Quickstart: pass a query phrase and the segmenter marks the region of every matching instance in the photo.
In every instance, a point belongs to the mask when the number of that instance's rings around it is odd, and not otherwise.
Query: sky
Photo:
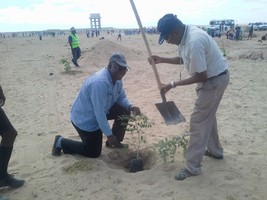
[[[139,28],[129,0],[0,0],[0,32],[38,31],[53,29],[70,29],[73,25],[76,29],[83,28],[90,28],[90,14],[95,13],[100,13],[101,19],[101,27],[128,28]],[[179,19],[186,24],[201,25],[208,25],[210,20],[215,19],[234,19],[239,24],[247,24],[251,22],[267,22],[267,0],[259,0],[255,1],[249,0],[133,0],[141,20],[143,27],[155,27],[159,19],[164,15],[168,13],[176,14]]]

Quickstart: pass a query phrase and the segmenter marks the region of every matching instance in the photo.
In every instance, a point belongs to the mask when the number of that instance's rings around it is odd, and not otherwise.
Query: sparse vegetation
[[[69,72],[71,68],[71,67],[68,61],[64,58],[60,60],[60,63],[64,65],[64,70],[65,72]]]
[[[162,140],[157,144],[155,144],[155,148],[159,150],[158,151],[160,155],[164,162],[167,162],[167,160],[171,159],[171,162],[174,162],[174,157],[176,153],[178,148],[181,147],[183,150],[183,154],[185,155],[188,144],[188,139],[185,137],[189,135],[188,134],[181,136],[176,136],[170,139],[166,138]]]
[[[221,49],[222,52],[224,57],[226,56],[226,51],[224,45],[224,43]]]
[[[136,158],[139,159],[139,155],[140,151],[141,142],[146,143],[146,140],[143,134],[144,134],[144,129],[152,127],[152,124],[149,119],[145,115],[141,114],[142,115],[129,115],[131,116],[125,115],[123,115],[119,118],[122,120],[128,119],[128,123],[126,125],[126,123],[123,125],[127,126],[125,130],[130,132],[132,136],[132,140],[133,144],[136,148],[136,152],[137,152]],[[136,143],[137,141],[137,145]]]
[[[87,160],[80,160],[82,161],[78,161],[68,166],[66,166],[62,168],[65,173],[77,173],[79,171],[90,171],[94,168],[90,165],[92,164]]]
[[[139,155],[141,143],[146,143],[146,140],[143,134],[144,134],[144,129],[152,127],[152,124],[146,116],[142,115],[136,115],[138,116],[133,115],[127,116],[128,115],[123,115],[119,118],[122,120],[128,119],[128,123],[123,125],[127,125],[126,130],[130,132],[132,136],[132,140],[133,144],[136,148],[136,152],[137,152],[136,158],[139,159]],[[176,136],[170,139],[166,138],[162,140],[158,143],[154,145],[154,147],[159,153],[164,162],[167,162],[167,160],[171,159],[171,162],[174,162],[174,157],[179,147],[183,149],[183,154],[185,155],[187,149],[188,143],[188,139],[186,138],[189,134],[186,134],[182,136]]]

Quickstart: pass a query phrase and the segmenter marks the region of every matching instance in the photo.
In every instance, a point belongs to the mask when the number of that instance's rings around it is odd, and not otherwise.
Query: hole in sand
[[[136,151],[134,151],[130,149],[115,149],[113,150],[107,154],[108,159],[109,159],[108,163],[111,163],[118,167],[123,169],[127,172],[130,172],[131,165],[130,162],[134,159],[136,159]],[[146,148],[148,149],[144,149],[140,150],[139,157],[142,159],[143,163],[143,170],[149,170],[153,168],[156,162],[156,156],[154,151],[150,149]]]

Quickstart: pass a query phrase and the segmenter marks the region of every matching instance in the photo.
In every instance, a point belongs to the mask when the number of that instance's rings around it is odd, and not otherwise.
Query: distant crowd
[[[252,39],[253,35],[253,25],[250,26],[248,34],[244,35],[243,34],[243,30],[241,26],[237,25],[236,26],[227,30],[222,30],[217,28],[198,27],[201,29],[205,31],[212,37],[219,37],[226,36],[227,39],[232,40],[239,40],[248,39]],[[43,35],[44,36],[50,36],[54,37],[58,35],[67,35],[66,31],[60,30],[57,30],[53,31],[44,31],[24,32],[4,33],[0,33],[0,38],[13,37],[33,37],[38,36],[41,40]],[[120,35],[120,39],[122,33],[125,35],[139,35],[140,33],[140,29],[123,29],[121,30],[112,29],[108,30],[105,30],[107,34],[111,35],[116,34]],[[87,38],[99,37],[103,31],[97,30],[86,29],[82,30],[77,30],[77,34],[85,34]],[[153,27],[149,28],[144,27],[144,32],[148,34],[159,34],[156,28],[157,27]]]

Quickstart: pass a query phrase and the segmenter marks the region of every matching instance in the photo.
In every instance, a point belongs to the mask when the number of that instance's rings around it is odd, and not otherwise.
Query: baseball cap
[[[110,57],[109,62],[115,62],[120,66],[127,68],[129,68],[129,66],[127,64],[125,57],[120,53],[115,53]]]
[[[183,24],[177,17],[176,15],[172,14],[167,14],[160,18],[157,25],[157,29],[160,33],[160,38],[159,36],[158,44],[162,44],[167,37],[168,39],[169,34],[173,31],[174,28]]]
[[[71,26],[70,31],[72,31],[76,30],[73,26],[72,28]]]

